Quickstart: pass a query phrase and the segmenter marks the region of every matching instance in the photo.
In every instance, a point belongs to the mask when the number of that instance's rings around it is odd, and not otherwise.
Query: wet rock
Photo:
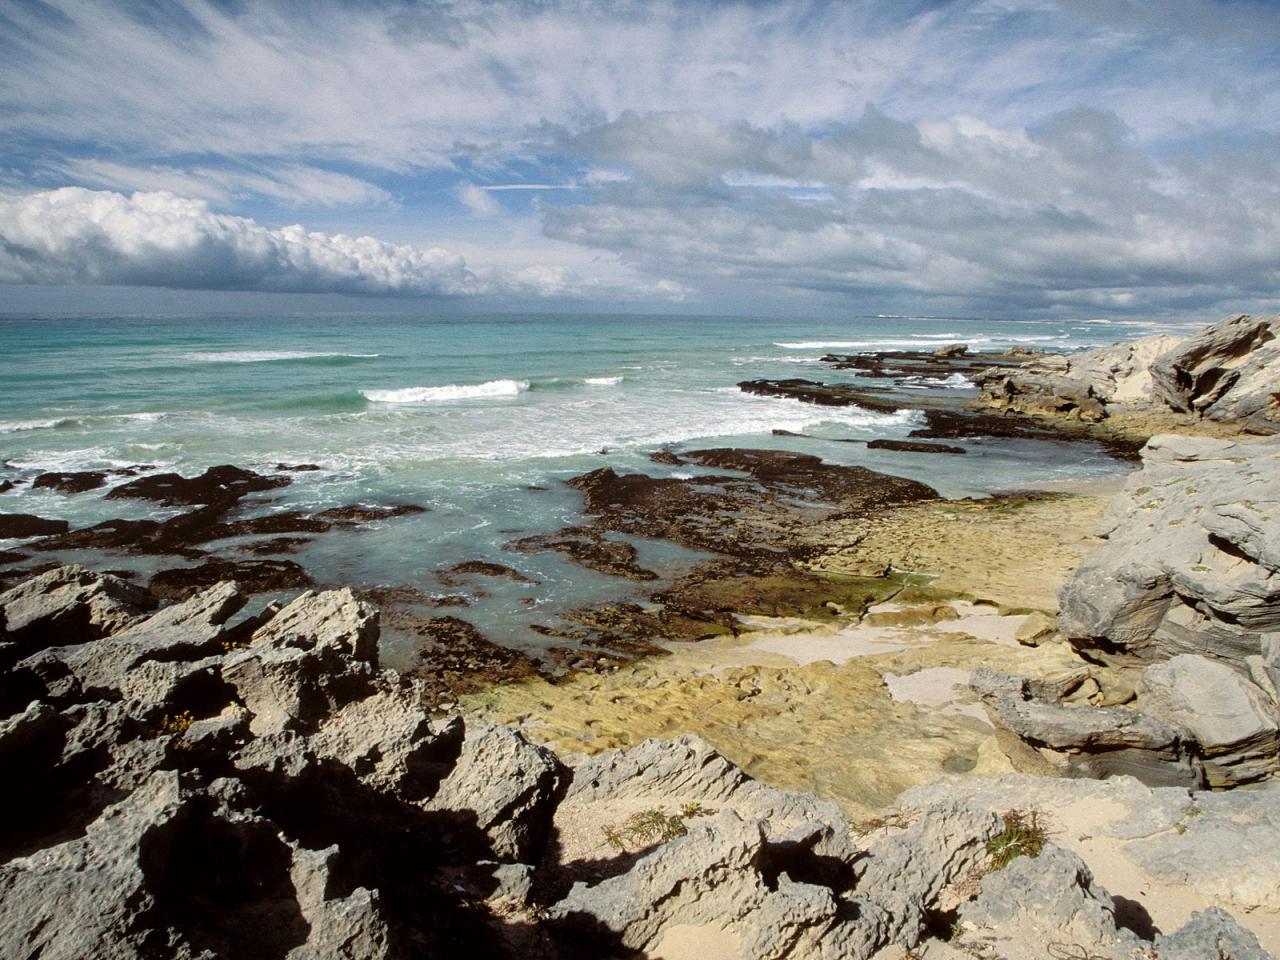
[[[0,565],[6,565],[18,563],[28,559],[28,555],[15,551],[0,551]]]
[[[998,733],[997,741],[1017,768],[1029,773],[1102,778],[1124,774],[1152,785],[1201,786],[1204,773],[1180,730],[1150,715],[1122,707],[1068,706],[1050,697],[1032,682],[988,669],[978,669],[972,674],[971,685],[982,698]]]
[[[786,398],[817,405],[842,407],[855,406],[886,413],[898,412],[904,405],[885,398],[866,388],[847,384],[829,384],[798,378],[791,379],[743,381],[738,384],[740,390],[751,395]]]
[[[924,442],[887,439],[878,439],[867,442],[867,449],[881,449],[899,452],[928,453],[955,454],[966,454],[966,448],[954,445]]]
[[[0,480],[0,493],[5,493],[15,488],[15,484],[10,480],[8,478]]]
[[[69,523],[64,520],[47,519],[27,514],[8,514],[0,513],[0,538],[9,538],[18,539],[47,536],[65,533],[69,530]]]
[[[361,504],[354,504],[328,509],[314,515],[314,519],[335,524],[341,524],[353,526],[366,524],[403,516],[413,515],[427,512],[427,508],[411,504],[402,504],[386,506]]]
[[[1159,398],[1176,410],[1193,412],[1212,420],[1247,421],[1264,432],[1275,432],[1280,426],[1280,409],[1276,399],[1280,394],[1280,317],[1265,319],[1236,314],[1179,343],[1156,358],[1150,368],[1154,389]]]
[[[649,458],[652,462],[663,465],[678,466],[683,464],[681,458],[673,452],[668,450],[660,450],[650,454]]]
[[[319,465],[307,463],[301,464],[295,464],[277,463],[274,468],[278,471],[293,472],[314,472],[322,469]]]
[[[1251,442],[1162,436],[1153,438],[1143,452],[1143,469],[1133,474],[1107,511],[1102,531],[1107,542],[1087,556],[1060,591],[1060,626],[1065,637],[1079,650],[1094,658],[1161,660],[1183,652],[1240,661],[1261,653],[1265,637],[1280,630],[1280,475],[1280,439],[1266,438]]]
[[[71,494],[84,492],[99,488],[106,483],[107,475],[106,471],[80,471],[62,473],[48,472],[37,475],[32,482],[32,489],[48,488]]]
[[[1184,653],[1144,670],[1139,704],[1144,711],[1169,723],[1187,729],[1199,745],[1210,787],[1228,787],[1268,778],[1278,770],[1277,753],[1280,749],[1280,707],[1255,684],[1222,661]]]
[[[252,560],[236,561],[219,558],[211,558],[194,567],[178,568],[159,572],[150,579],[147,590],[154,596],[161,599],[184,599],[216,583],[232,581],[249,594],[310,587],[313,583],[301,566],[290,560]]]
[[[509,566],[494,562],[474,560],[458,563],[437,573],[437,579],[446,586],[457,586],[464,582],[464,578],[474,575],[505,578],[517,583],[534,584],[540,582],[526,576],[519,571]]]
[[[551,551],[564,554],[580,565],[606,574],[644,581],[657,579],[657,574],[640,566],[636,561],[637,550],[631,543],[606,538],[601,531],[583,527],[567,527],[552,533],[533,535],[504,544],[502,548],[521,553]]]
[[[185,505],[210,505],[233,502],[251,493],[272,490],[288,485],[291,481],[285,477],[268,477],[231,465],[211,467],[198,477],[185,478],[175,473],[157,474],[139,478],[114,488],[106,495],[106,499],[144,499],[168,506]]]
[[[481,690],[492,685],[540,675],[538,663],[524,652],[489,641],[471,623],[456,617],[419,617],[393,612],[384,616],[388,626],[418,636],[423,643],[415,664],[407,674],[423,682],[422,700],[430,709],[456,703],[459,696]]]

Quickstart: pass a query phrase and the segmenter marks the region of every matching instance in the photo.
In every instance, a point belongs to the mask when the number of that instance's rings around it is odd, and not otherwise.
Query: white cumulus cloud
[[[485,286],[460,257],[441,248],[422,248],[392,244],[373,238],[311,232],[298,225],[272,229],[247,218],[214,213],[205,201],[183,198],[166,191],[125,194],[70,187],[40,193],[0,197],[0,278],[7,282],[125,284],[193,289],[224,289],[371,294],[466,295],[484,292]]]

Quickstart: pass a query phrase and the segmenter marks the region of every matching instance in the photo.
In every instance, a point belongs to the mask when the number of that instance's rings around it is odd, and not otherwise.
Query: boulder
[[[562,765],[550,751],[529,743],[517,732],[499,725],[467,725],[456,762],[423,808],[460,818],[468,828],[477,828],[488,838],[489,852],[498,860],[531,862],[536,859],[548,835]]]
[[[1229,787],[1269,777],[1278,770],[1277,753],[1280,748],[1280,708],[1255,683],[1222,661],[1184,653],[1147,668],[1143,674],[1143,688],[1139,702],[1142,709],[1172,725],[1184,727],[1197,742],[1210,786]]]
[[[1044,775],[1103,778],[1120,775],[1133,776],[1150,785],[1195,787],[1203,783],[1204,773],[1179,728],[1147,714],[1124,707],[1069,706],[1047,695],[1043,685],[984,668],[973,671],[970,685],[981,696],[997,733],[997,741],[1019,771]]]
[[[1180,343],[1155,359],[1150,368],[1155,393],[1173,409],[1193,413],[1212,420],[1244,421],[1264,432],[1276,432],[1280,427],[1280,317],[1264,319],[1242,314],[1227,318]]]
[[[1116,907],[1110,895],[1095,884],[1091,871],[1079,855],[1047,843],[1037,857],[1018,856],[1002,869],[987,874],[981,881],[981,892],[975,900],[960,907],[957,946],[981,946],[1008,960],[1041,960],[1045,955],[1045,943],[1076,944],[1080,955],[1101,960],[1132,960],[1142,943],[1132,931],[1117,926]]]
[[[1132,475],[1106,512],[1101,532],[1107,541],[1085,558],[1061,589],[1059,625],[1065,637],[1086,656],[1105,660],[1160,660],[1184,652],[1237,661],[1261,654],[1264,638],[1280,629],[1280,437],[1244,441],[1166,436],[1153,437],[1142,452],[1143,468]]]
[[[222,678],[234,687],[239,699],[253,714],[251,729],[256,736],[292,729],[312,730],[337,708],[370,694],[376,673],[378,625],[377,610],[357,600],[349,589],[321,593],[305,592],[255,632],[247,648],[234,651],[223,661]]]
[[[154,601],[145,591],[117,577],[92,573],[77,564],[51,569],[0,594],[0,639],[15,644],[18,649],[33,650],[50,644],[63,645],[82,643],[115,633],[137,622],[145,612],[155,608]]]
[[[1192,920],[1170,935],[1157,935],[1154,942],[1155,953],[1162,960],[1207,960],[1211,958],[1229,958],[1233,960],[1275,960],[1274,956],[1263,949],[1252,932],[1240,926],[1232,916],[1220,908],[1216,907],[1194,914]]]
[[[0,539],[22,539],[48,536],[66,533],[70,524],[64,520],[49,519],[27,514],[14,514],[0,513]]]

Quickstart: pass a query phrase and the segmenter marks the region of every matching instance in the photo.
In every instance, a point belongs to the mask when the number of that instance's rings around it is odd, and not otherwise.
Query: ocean
[[[573,565],[556,554],[517,555],[501,548],[512,539],[580,522],[579,494],[561,481],[601,466],[662,476],[689,468],[655,465],[647,455],[663,447],[748,446],[799,450],[928,482],[948,497],[975,496],[1115,473],[1126,469],[1093,445],[1024,441],[974,441],[964,458],[874,451],[838,439],[905,438],[920,415],[822,407],[744,394],[735,385],[744,379],[798,377],[834,381],[854,378],[819,362],[823,353],[928,348],[960,341],[979,351],[999,351],[1016,344],[1070,351],[1156,332],[1180,332],[1161,324],[883,317],[829,320],[611,315],[507,315],[463,318],[337,316],[0,318],[0,477],[17,485],[0,496],[0,511],[66,519],[75,528],[110,518],[163,515],[148,503],[103,500],[104,489],[74,495],[28,487],[38,472],[133,467],[190,474],[224,462],[268,473],[279,464],[315,464],[258,510],[319,509],[353,503],[421,505],[427,512],[316,540],[295,556],[321,584],[408,585],[445,594],[433,571],[467,560],[499,560],[540,581],[535,585],[498,581],[458,614],[499,642],[534,648],[547,642],[526,625],[572,606],[642,588]],[[701,558],[666,544],[640,542],[640,563],[665,574]],[[170,558],[114,558],[142,575],[176,563]],[[907,388],[965,392],[969,384],[954,378]],[[99,567],[113,558],[82,557]],[[807,437],[775,436],[778,429]]]

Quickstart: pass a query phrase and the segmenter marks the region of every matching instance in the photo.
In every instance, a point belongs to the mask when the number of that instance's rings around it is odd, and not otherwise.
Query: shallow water
[[[916,318],[855,318],[837,321],[611,316],[434,317],[0,318],[0,457],[17,488],[0,496],[0,511],[66,518],[76,527],[111,517],[155,514],[148,504],[101,500],[105,489],[74,495],[28,489],[25,482],[41,471],[135,466],[189,473],[223,462],[269,472],[279,463],[314,463],[321,471],[294,474],[294,483],[263,509],[315,509],[354,502],[422,504],[429,512],[318,540],[296,557],[323,583],[413,584],[429,593],[458,592],[435,583],[431,571],[463,560],[498,559],[542,582],[535,586],[488,580],[476,584],[493,595],[458,613],[498,640],[533,647],[545,642],[519,625],[531,616],[619,593],[626,583],[570,565],[554,554],[527,556],[501,550],[508,540],[578,522],[579,495],[560,481],[600,466],[662,474],[689,470],[653,465],[646,455],[664,445],[790,448],[923,480],[952,497],[1116,473],[1123,468],[1091,445],[996,441],[969,442],[970,456],[944,458],[877,451],[837,440],[907,436],[918,416],[821,407],[743,394],[736,382],[761,377],[855,378],[816,362],[827,351],[922,348],[963,341],[978,350],[999,350],[1017,342],[1065,351],[1164,330],[1159,326]],[[645,544],[640,562],[667,572],[697,558],[667,545]],[[964,393],[966,385],[954,379],[915,387]],[[130,557],[122,564],[146,573],[156,564]],[[774,429],[808,433],[814,438],[775,437]]]

